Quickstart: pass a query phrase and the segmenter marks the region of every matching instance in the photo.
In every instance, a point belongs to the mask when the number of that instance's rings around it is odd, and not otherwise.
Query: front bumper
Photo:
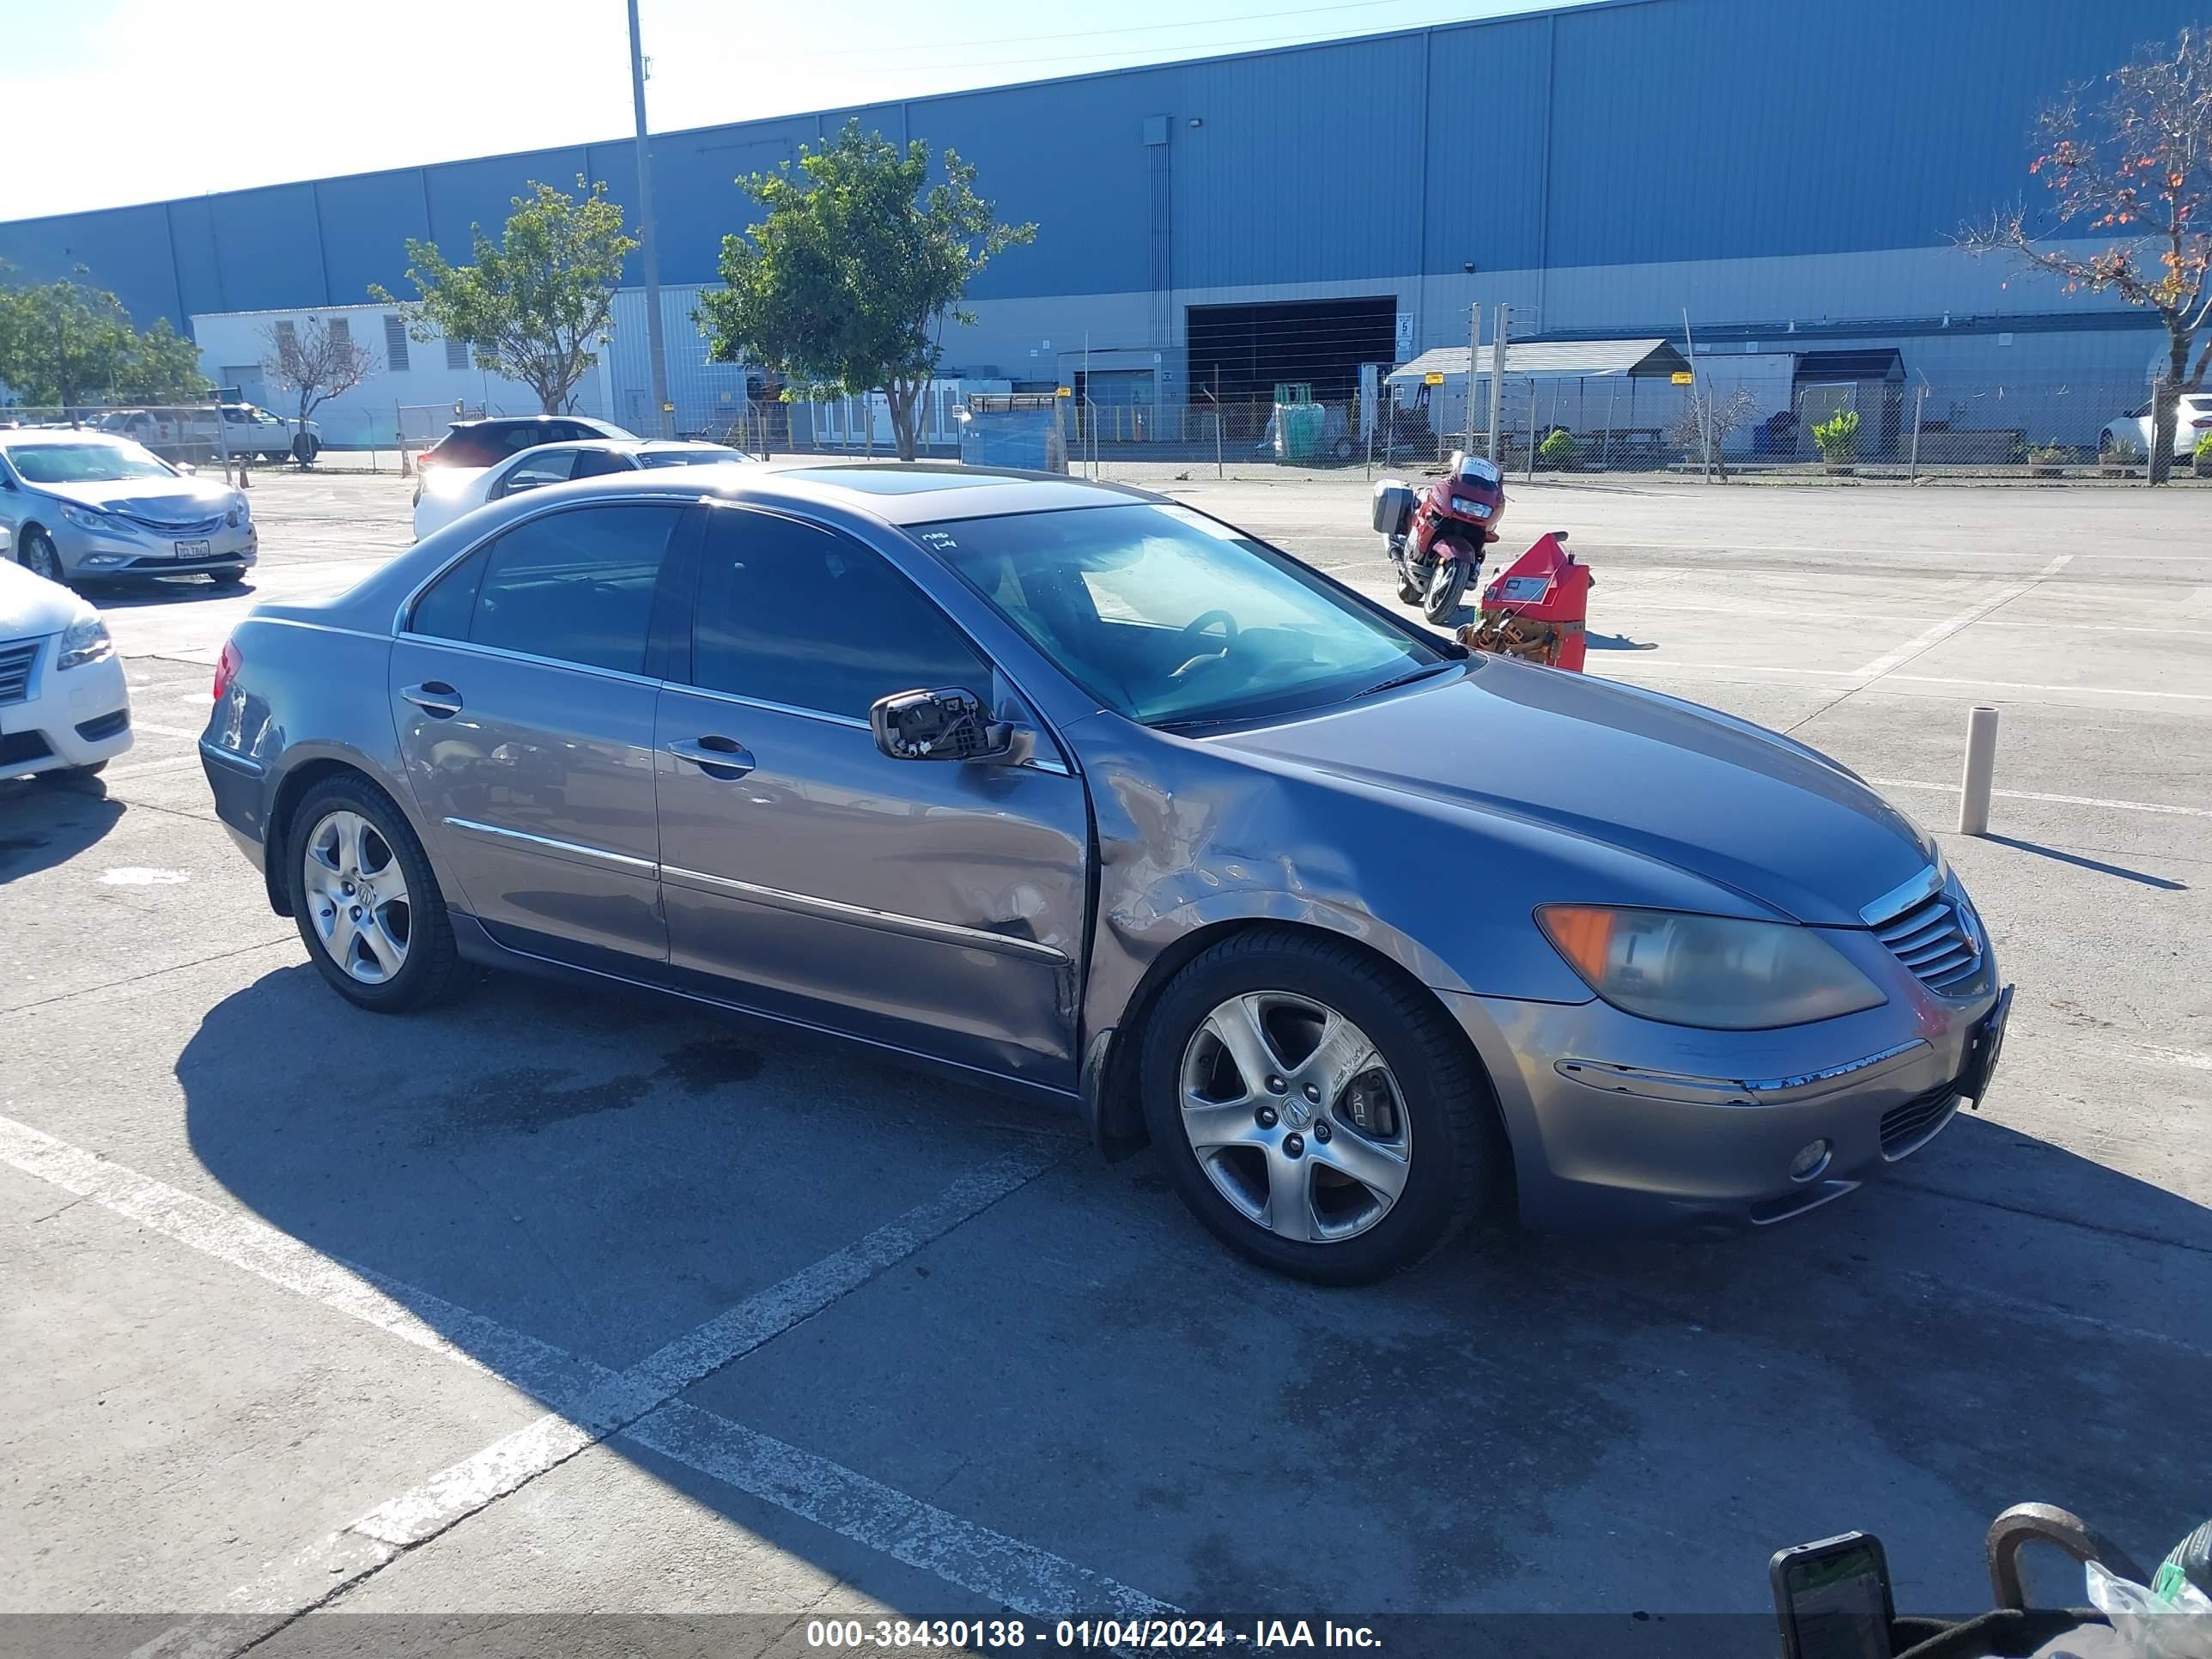
[[[1540,1231],[1729,1231],[1785,1220],[1842,1196],[1924,1146],[1949,1122],[1961,1101],[1958,1084],[1977,1060],[1976,1035],[1999,1000],[1993,955],[1966,996],[1939,999],[1905,975],[1892,974],[1885,1006],[1808,1026],[1742,1032],[1692,1030],[1635,1018],[1598,1000],[1568,1006],[1448,993],[1443,999],[1486,1064],[1512,1145],[1521,1218]],[[1792,1163],[1817,1142],[1828,1143],[1825,1159],[1795,1176]]]
[[[237,526],[219,526],[210,532],[172,535],[133,526],[127,529],[90,529],[63,520],[50,530],[65,577],[76,580],[191,574],[249,567],[258,561],[258,534],[251,520]],[[197,550],[204,542],[205,553]]]
[[[0,780],[95,764],[128,750],[133,742],[127,684],[121,659],[116,656],[59,672],[54,668],[55,639],[40,641],[23,700],[0,705]]]

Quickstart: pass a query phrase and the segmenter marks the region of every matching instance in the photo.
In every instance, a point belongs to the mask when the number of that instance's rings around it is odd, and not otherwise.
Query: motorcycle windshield
[[[1479,485],[1499,486],[1502,475],[1496,465],[1486,459],[1477,458],[1470,458],[1462,461],[1460,471],[1461,478],[1469,483]]]

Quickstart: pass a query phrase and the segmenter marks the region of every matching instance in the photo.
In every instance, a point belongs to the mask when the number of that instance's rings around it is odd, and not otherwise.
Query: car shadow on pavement
[[[1861,1526],[1884,1537],[1905,1610],[1986,1606],[1980,1532],[1998,1510],[2029,1498],[2073,1507],[2146,1557],[2202,1519],[2208,1495],[2172,1431],[2197,1420],[2212,1346],[2212,1211],[1997,1122],[1964,1115],[1889,1180],[1785,1226],[1719,1242],[1542,1239],[1492,1223],[1383,1285],[1328,1291],[1268,1276],[1219,1249],[1176,1204],[1152,1152],[1108,1166],[1079,1144],[1070,1120],[866,1060],[826,1041],[651,1001],[490,976],[447,1009],[399,1019],[353,1011],[300,964],[270,972],[211,1007],[176,1060],[193,1153],[241,1206],[319,1253],[441,1299],[416,1309],[463,1349],[484,1341],[458,1307],[609,1366],[623,1367],[931,1198],[992,1158],[1052,1136],[1045,1172],[684,1395],[685,1401],[1184,1607],[1224,1614],[1284,1607],[1284,1539],[1332,1539],[1297,1563],[1301,1607],[1382,1613],[1596,1607],[1757,1613],[1772,1549]],[[973,1610],[975,1601],[621,1437],[607,1444],[701,1506],[916,1613]]]
[[[70,778],[63,781],[42,776],[0,781],[0,884],[62,864],[95,844],[113,829],[124,814],[124,804],[110,798],[98,779]]]
[[[127,610],[179,602],[249,596],[256,591],[251,578],[239,583],[219,586],[198,574],[119,579],[82,586],[82,594],[101,611]]]

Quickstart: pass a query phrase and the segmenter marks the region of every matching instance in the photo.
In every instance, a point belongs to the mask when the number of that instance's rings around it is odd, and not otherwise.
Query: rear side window
[[[672,504],[584,507],[538,518],[517,526],[448,572],[417,601],[410,631],[594,667],[641,674],[659,576],[683,508]]]
[[[577,457],[575,451],[554,450],[544,454],[531,456],[517,462],[501,482],[497,494],[502,496],[526,489],[568,480]]]
[[[576,459],[570,477],[578,480],[633,471],[635,464],[631,459],[618,452],[603,450],[583,450],[574,452]]]
[[[503,445],[495,445],[486,433],[476,428],[450,430],[428,453],[429,460],[440,465],[478,467],[492,465],[510,451]]]

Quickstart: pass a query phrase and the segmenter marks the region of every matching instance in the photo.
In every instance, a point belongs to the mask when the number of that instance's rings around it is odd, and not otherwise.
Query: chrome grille
[[[136,524],[161,534],[176,536],[204,536],[222,526],[224,520],[222,515],[199,520],[179,521],[165,520],[134,514],[125,515]]]
[[[33,641],[0,642],[0,704],[17,702],[26,700],[30,673],[37,654],[39,641]]]
[[[1875,935],[1921,981],[1939,993],[1951,993],[1972,981],[1983,966],[1984,953],[1978,923],[1970,919],[1963,893],[1950,881],[1891,915],[1870,921]]]

